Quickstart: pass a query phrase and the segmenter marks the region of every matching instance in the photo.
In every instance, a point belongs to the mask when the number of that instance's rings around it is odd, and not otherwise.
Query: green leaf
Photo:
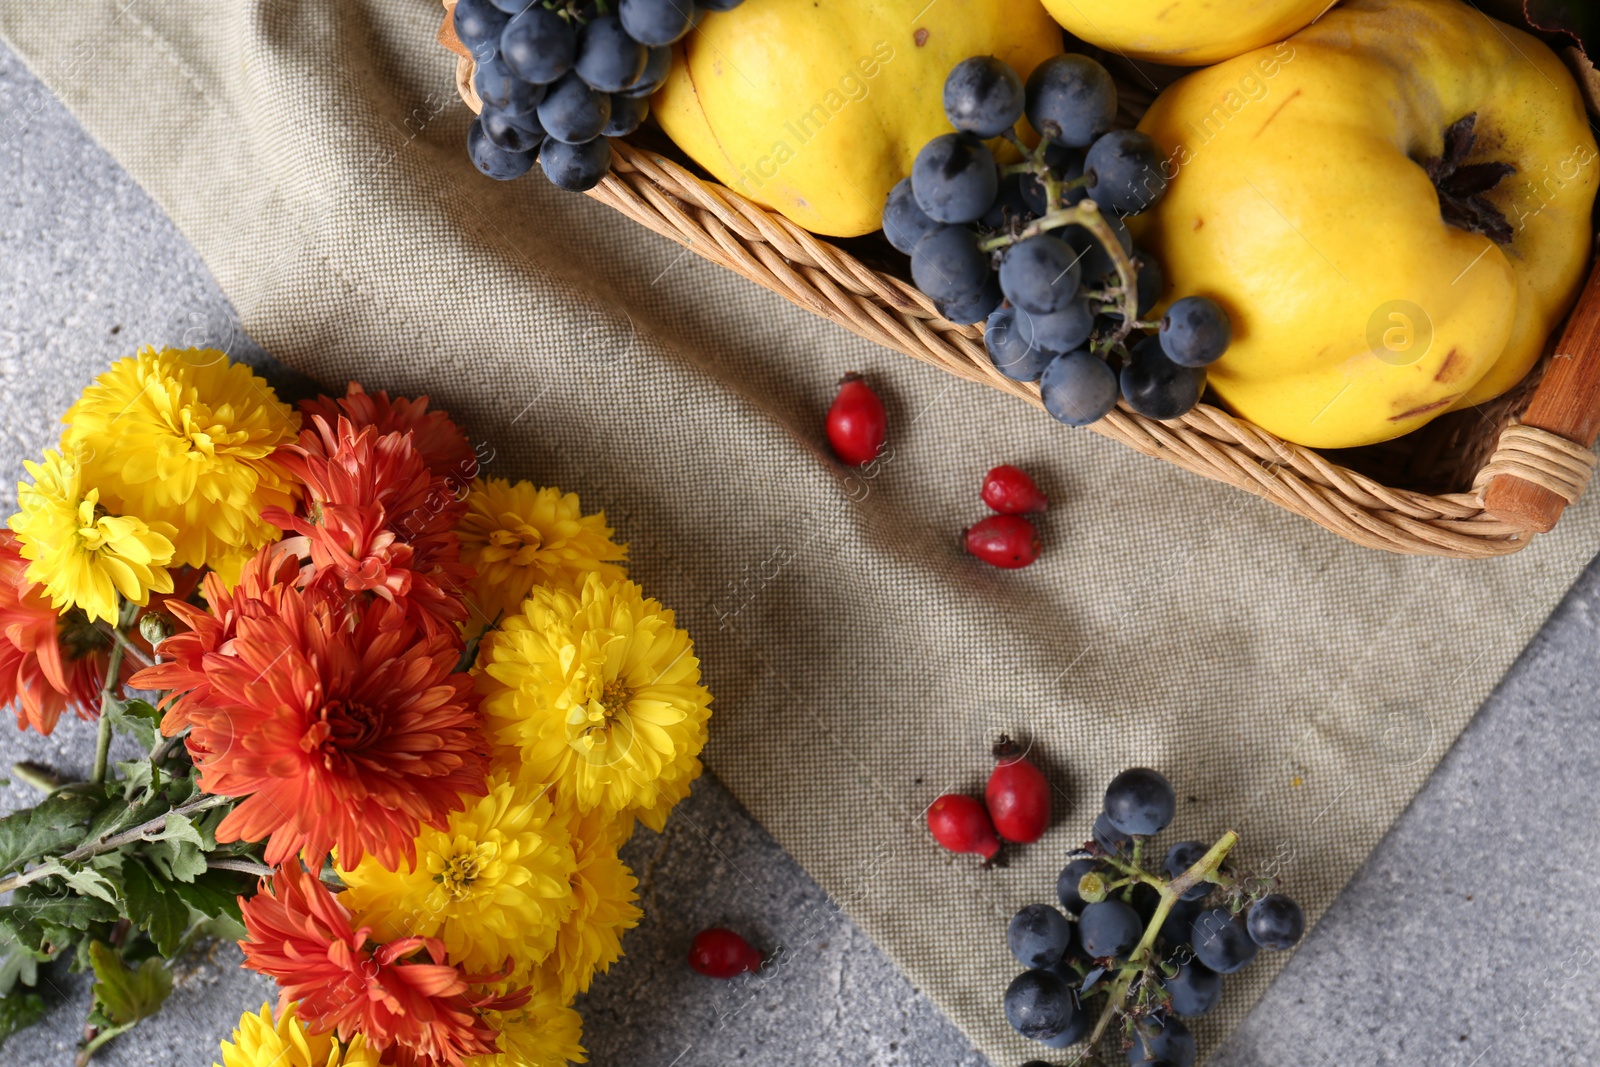
[[[29,986],[37,984],[37,964],[50,958],[48,954],[31,950],[15,943],[3,945],[4,955],[0,957],[0,997],[10,995],[18,985]]]
[[[239,895],[250,895],[252,889],[249,876],[226,870],[209,869],[191,882],[170,882],[165,888],[180,898],[196,912],[211,918],[224,917],[238,922],[242,918],[238,902]]]
[[[140,861],[131,857],[122,868],[127,919],[146,931],[162,956],[170,956],[176,951],[189,921],[189,908],[181,897],[156,880]]]
[[[170,881],[191,882],[207,869],[204,851],[205,841],[190,819],[168,811],[162,832],[151,838],[144,851],[162,876]]]
[[[83,840],[87,822],[95,813],[100,801],[89,795],[64,789],[47,797],[35,807],[18,811],[0,820],[0,874],[21,868],[29,861],[78,844]]]
[[[86,868],[73,870],[61,866],[57,860],[49,863],[62,869],[56,874],[67,886],[80,895],[97,898],[113,905],[117,905],[117,897],[115,887],[105,876],[92,869]]]
[[[19,991],[0,997],[0,1045],[18,1032],[39,1022],[46,1014],[46,1004],[37,992]]]
[[[146,753],[154,748],[160,737],[158,726],[160,715],[147,703],[141,700],[112,701],[109,713],[113,730],[131,735]]]
[[[158,1010],[172,990],[172,975],[159,957],[146,958],[137,969],[129,968],[116,950],[97,940],[89,946],[89,956],[96,979],[93,990],[95,1004],[111,1022],[125,1026],[148,1016]]]
[[[27,921],[75,930],[86,930],[91,923],[115,920],[119,914],[115,904],[95,896],[62,893],[36,883],[15,890],[10,906],[0,909],[0,915],[18,915]]]

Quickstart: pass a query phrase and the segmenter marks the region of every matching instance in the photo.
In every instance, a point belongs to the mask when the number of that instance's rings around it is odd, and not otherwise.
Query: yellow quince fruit
[[[969,56],[992,55],[1009,64],[1024,80],[1043,59],[1061,51],[1061,31],[1037,0],[974,0],[931,4],[924,0],[758,0],[724,13],[710,13],[680,45],[672,75],[652,100],[652,113],[672,140],[725,185],[814,232],[834,236],[858,236],[879,229],[885,200],[893,185],[908,174],[916,154],[929,140],[952,129],[942,109],[942,87],[951,68]]]
[[[1545,44],[1456,0],[1349,0],[1285,43],[1191,74],[1162,93],[1140,124],[1168,153],[1169,193],[1151,211],[1130,221],[1136,236],[1165,267],[1171,297],[1202,293],[1218,301],[1232,316],[1235,340],[1208,377],[1218,394],[1239,414],[1283,438],[1309,446],[1336,448],[1380,442],[1415,429],[1447,410],[1482,403],[1518,383],[1538,359],[1548,336],[1571,307],[1590,260],[1600,161],[1575,80]]]
[[[1134,59],[1180,66],[1201,66],[1232,58],[1285,38],[1308,25],[1332,5],[1333,0],[1119,0],[1110,4],[1094,0],[1043,0],[1048,10],[1062,26],[1078,37],[1107,50]]]

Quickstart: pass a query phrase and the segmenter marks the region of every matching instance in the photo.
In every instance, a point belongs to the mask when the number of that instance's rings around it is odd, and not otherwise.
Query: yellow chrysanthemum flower
[[[18,485],[19,512],[9,518],[9,526],[18,536],[18,551],[30,562],[25,576],[42,587],[58,612],[77,605],[91,621],[102,619],[115,623],[118,616],[117,593],[138,604],[147,604],[150,592],[171,592],[175,586],[166,568],[174,556],[173,527],[161,521],[147,523],[139,518],[105,513],[98,488],[83,489],[83,474],[71,459],[47,450],[43,464],[24,461],[34,483]]]
[[[569,880],[577,866],[566,820],[553,817],[552,801],[535,785],[514,784],[505,772],[490,777],[488,794],[451,816],[445,831],[425,826],[416,839],[416,867],[389,872],[369,853],[354,870],[340,873],[348,887],[339,902],[351,910],[357,925],[372,926],[377,940],[388,941],[410,936],[438,937],[443,941],[450,961],[475,974],[499,973],[510,957],[514,974],[525,974],[552,952],[558,928],[574,908],[574,893]]]
[[[292,1006],[274,1023],[270,1006],[264,1003],[258,1014],[244,1012],[230,1042],[220,1042],[224,1067],[379,1067],[380,1055],[368,1047],[363,1035],[357,1034],[343,1049],[333,1034],[310,1035],[299,1020]]]
[[[612,542],[613,530],[606,525],[603,512],[584,516],[577,495],[552,488],[537,488],[525,480],[512,485],[504,479],[477,479],[467,497],[468,511],[457,527],[464,561],[478,570],[473,593],[486,618],[512,614],[535,586],[543,585],[577,594],[588,574],[595,573],[609,583],[627,576],[618,563],[626,559],[626,547]]]
[[[567,817],[577,861],[571,881],[576,906],[557,934],[555,949],[544,966],[547,979],[557,984],[564,1004],[589,988],[595,974],[605,972],[621,955],[621,935],[637,925],[643,914],[637,903],[637,880],[617,852],[633,826],[630,818],[617,818],[597,809],[585,814],[558,808],[558,814]]]
[[[569,1006],[556,985],[541,977],[534,987],[532,999],[520,1008],[504,1011],[491,1010],[484,1012],[485,1019],[498,1031],[500,1053],[466,1059],[466,1067],[564,1067],[569,1063],[584,1063],[588,1059],[582,1044],[582,1021],[578,1012]]]
[[[658,828],[699,767],[697,756],[705,743],[710,695],[700,683],[699,665],[688,634],[674,626],[674,615],[628,580],[608,583],[591,573],[578,596],[558,589],[536,588],[520,609],[485,639],[478,677],[491,740],[516,754],[509,760],[530,780],[550,784],[582,813],[598,807],[615,814],[630,813]]]
[[[224,353],[213,350],[146,349],[119,361],[94,381],[66,414],[62,448],[79,459],[86,482],[99,488],[108,508],[117,513],[174,526],[177,563],[237,571],[237,562],[282,535],[260,515],[267,506],[293,511],[297,485],[289,473],[274,457],[276,448],[296,441],[300,416],[277,399],[267,382],[242,364],[230,363]]]

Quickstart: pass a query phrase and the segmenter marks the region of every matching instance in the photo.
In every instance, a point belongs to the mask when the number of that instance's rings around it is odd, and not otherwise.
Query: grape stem
[[[1169,881],[1110,855],[1104,857],[1105,861],[1120,872],[1151,885],[1160,892],[1160,900],[1141,939],[1120,967],[1108,1000],[1088,1040],[1088,1048],[1093,1049],[1104,1035],[1111,1022],[1122,1010],[1132,983],[1150,966],[1154,943],[1172,908],[1186,891],[1203,882],[1218,882],[1218,869],[1239,840],[1239,835],[1230,829],[1199,860],[1177,877]],[[1136,851],[1140,842],[1135,838]]]
[[[1135,265],[1093,199],[1085,199],[1074,205],[1066,205],[1062,200],[1064,192],[1089,184],[1087,175],[1065,183],[1051,171],[1043,159],[1049,142],[1043,139],[1030,151],[1013,131],[1008,131],[1005,137],[1023,153],[1024,162],[1003,167],[1003,173],[1032,173],[1045,189],[1046,213],[1011,233],[998,233],[981,242],[979,247],[986,252],[994,252],[1029,238],[1071,225],[1081,226],[1094,237],[1114,263],[1119,283],[1104,293],[1120,316],[1118,327],[1094,346],[1103,352],[1119,349],[1135,328],[1149,329],[1159,325],[1141,322],[1138,318],[1137,273]]]

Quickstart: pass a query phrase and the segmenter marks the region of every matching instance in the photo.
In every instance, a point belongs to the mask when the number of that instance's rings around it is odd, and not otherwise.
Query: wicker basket
[[[1148,420],[1121,406],[1090,428],[1133,449],[1260,496],[1359,544],[1398,553],[1474,558],[1510,554],[1553,527],[1565,507],[1582,493],[1597,462],[1592,447],[1600,430],[1600,275],[1594,271],[1564,331],[1522,385],[1481,409],[1446,416],[1386,445],[1327,453],[1292,444],[1205,402],[1177,421]],[[885,259],[879,266],[816,235],[712,181],[697,176],[671,153],[616,141],[612,171],[589,195],[667,237],[873,342],[1040,405],[1038,387],[1009,380],[995,370],[983,347],[982,327],[951,324]],[[453,32],[453,0],[442,0],[447,10],[438,40],[458,56],[457,91],[476,113],[482,105],[471,85],[472,60]],[[1588,89],[1597,84],[1594,72],[1575,51],[1570,57]],[[1590,93],[1590,108],[1600,115],[1600,102]]]

